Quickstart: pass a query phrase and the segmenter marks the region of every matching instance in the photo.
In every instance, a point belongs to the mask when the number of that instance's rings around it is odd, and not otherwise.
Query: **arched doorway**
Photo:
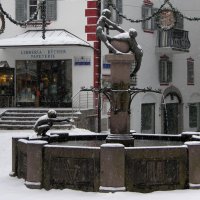
[[[161,132],[165,134],[178,134],[182,132],[183,128],[183,111],[182,96],[180,92],[176,87],[172,86],[171,86],[165,90],[163,94],[163,97],[161,103]]]

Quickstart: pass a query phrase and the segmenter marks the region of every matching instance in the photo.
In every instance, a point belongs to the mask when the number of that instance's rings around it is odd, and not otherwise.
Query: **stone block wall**
[[[184,189],[188,188],[188,160],[187,147],[179,146],[181,147],[160,147],[148,148],[150,147],[144,148],[132,148],[126,149],[126,186],[128,191],[147,192],[158,190],[167,190],[180,189]]]
[[[91,148],[77,147],[79,148],[71,147],[61,147],[48,145],[44,147],[44,161],[43,182],[43,186],[46,190],[53,188],[62,189],[66,188],[75,189],[86,191],[98,191],[99,187],[99,178],[100,180],[99,171],[99,161],[100,153],[99,148]]]
[[[178,146],[148,147],[125,147],[121,144],[104,144],[99,147],[76,146],[68,146],[61,143],[60,145],[50,145],[51,142],[48,138],[48,142],[40,139],[37,140],[13,138],[12,141],[13,145],[12,158],[12,176],[25,179],[25,186],[36,189],[44,188],[48,190],[53,188],[58,189],[68,188],[86,191],[123,191],[146,192],[161,190],[168,190],[194,188],[199,188],[200,182],[200,161],[199,157],[200,149],[200,142],[188,142],[183,145]],[[57,137],[57,142],[61,141],[59,135],[53,137],[54,143]],[[68,134],[65,140],[70,140]]]

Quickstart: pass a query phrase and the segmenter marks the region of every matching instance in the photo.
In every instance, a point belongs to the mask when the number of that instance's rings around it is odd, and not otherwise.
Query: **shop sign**
[[[77,66],[90,66],[91,64],[91,57],[83,56],[79,56],[81,57],[75,57],[74,60],[74,65]]]
[[[109,63],[103,63],[103,68],[106,69],[110,69],[111,64]]]
[[[53,49],[55,48],[47,49],[42,49],[38,48],[36,49],[24,49],[20,51],[20,55],[24,56],[25,57],[27,58],[25,59],[53,59],[57,58],[57,56],[63,55],[67,53],[66,50],[67,49]]]

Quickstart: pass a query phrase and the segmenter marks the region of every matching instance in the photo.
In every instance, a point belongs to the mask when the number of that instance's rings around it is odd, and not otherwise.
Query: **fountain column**
[[[107,62],[111,63],[111,88],[112,90],[110,100],[111,105],[110,126],[110,130],[111,134],[107,136],[106,142],[111,143],[120,143],[126,146],[133,146],[134,144],[134,140],[130,133],[130,112],[129,108],[130,94],[128,90],[130,86],[130,78],[131,66],[135,59],[134,55],[132,54],[117,55],[115,54],[107,54],[106,57]]]
[[[26,187],[33,189],[41,189],[42,187],[42,183],[43,179],[42,175],[43,171],[43,146],[49,142],[41,140],[37,140],[35,141],[28,141],[27,144],[27,174],[26,181],[25,183]]]

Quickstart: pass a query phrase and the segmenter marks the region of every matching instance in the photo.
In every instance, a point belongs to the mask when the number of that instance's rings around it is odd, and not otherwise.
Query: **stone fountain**
[[[97,35],[102,42],[107,46],[110,52],[106,57],[107,61],[111,63],[111,88],[102,88],[82,89],[86,91],[90,90],[98,93],[102,93],[109,99],[111,106],[110,134],[99,134],[75,136],[67,133],[44,135],[42,137],[30,138],[12,138],[12,171],[10,175],[25,179],[25,184],[28,188],[37,189],[43,188],[47,190],[54,188],[59,189],[67,188],[88,191],[114,192],[118,191],[149,192],[157,190],[165,190],[195,188],[199,188],[200,182],[200,139],[189,134],[174,135],[146,134],[130,133],[130,123],[131,103],[137,93],[144,92],[153,92],[160,93],[160,91],[149,88],[141,89],[130,86],[130,77],[136,74],[140,67],[142,56],[142,51],[135,39],[137,35],[135,30],[131,29],[127,32],[109,20],[110,14],[109,10],[104,10],[97,24]],[[110,25],[121,34],[111,37],[104,32],[104,29]],[[136,61],[136,67],[133,72],[130,71],[132,63]],[[148,141],[151,145],[146,145]],[[161,142],[164,142],[161,147]]]

